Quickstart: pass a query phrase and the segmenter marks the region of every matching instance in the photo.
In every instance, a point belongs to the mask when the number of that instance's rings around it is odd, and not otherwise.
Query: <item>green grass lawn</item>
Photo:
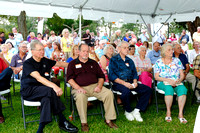
[[[118,108],[120,113],[115,123],[119,126],[119,129],[115,130],[109,128],[105,125],[104,120],[101,116],[88,116],[88,123],[90,128],[90,132],[99,133],[103,133],[107,132],[112,133],[118,132],[116,133],[192,133],[195,121],[196,113],[199,105],[195,104],[191,105],[191,99],[194,93],[190,90],[188,90],[188,94],[187,101],[185,108],[185,117],[189,122],[186,124],[180,124],[178,118],[178,109],[176,108],[172,109],[172,122],[168,123],[164,121],[166,110],[159,110],[159,113],[156,112],[155,100],[153,96],[153,102],[145,112],[140,113],[145,121],[141,123],[134,121],[131,122],[125,119],[123,108],[119,106]],[[21,107],[21,102],[19,90],[14,97],[13,92],[12,93],[12,98],[14,109],[14,111],[10,108],[3,109],[3,113],[5,117],[5,123],[0,124],[0,133],[25,133],[23,132],[32,133],[36,133],[38,126],[38,122],[32,123],[27,124],[27,129],[25,130],[24,128]],[[45,127],[44,132],[47,133],[53,133],[64,132],[59,129],[58,125],[54,118],[53,121]],[[70,109],[70,105],[68,101],[67,103],[63,96],[61,98],[66,107],[64,114],[67,118],[71,114]],[[76,117],[76,121],[71,122],[78,127],[80,133],[81,131],[80,119]],[[26,109],[31,112],[37,111],[36,107],[27,107]],[[39,118],[39,114],[34,116],[29,116],[29,120]],[[93,107],[93,108],[88,110],[88,112],[93,112],[97,109]],[[21,84],[17,83],[15,88],[19,89]],[[163,102],[163,97],[159,97],[158,101]],[[61,82],[61,87],[64,88],[64,81]],[[135,99],[133,99],[133,107],[136,104]],[[173,106],[173,107],[177,106],[177,103]],[[12,88],[11,86],[11,91],[13,91]]]

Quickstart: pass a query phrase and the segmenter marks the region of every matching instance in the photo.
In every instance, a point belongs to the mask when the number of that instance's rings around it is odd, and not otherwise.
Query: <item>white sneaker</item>
[[[196,98],[198,99],[196,100],[200,100],[200,96]]]
[[[133,121],[134,119],[133,115],[131,114],[133,113],[129,113],[125,111],[125,114],[124,114],[129,121]]]
[[[139,111],[133,111],[131,112],[133,116],[136,120],[136,121],[141,122],[143,122],[143,120],[141,116]]]

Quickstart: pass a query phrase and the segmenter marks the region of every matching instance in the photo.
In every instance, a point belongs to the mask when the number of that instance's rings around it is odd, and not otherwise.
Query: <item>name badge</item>
[[[80,64],[75,65],[76,68],[81,68],[83,66]]]
[[[129,67],[129,63],[125,63],[127,67]]]
[[[19,60],[16,62],[21,63],[22,63],[22,60]]]

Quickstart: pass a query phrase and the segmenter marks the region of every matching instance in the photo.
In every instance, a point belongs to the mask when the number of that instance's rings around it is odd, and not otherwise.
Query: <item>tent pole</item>
[[[162,25],[155,34],[154,36],[158,33],[163,26],[165,24],[162,24]],[[166,21],[163,23],[165,23],[171,18],[172,14],[170,14],[170,15]]]
[[[84,3],[80,6],[79,13],[80,11],[79,18],[79,39],[81,42],[81,34],[82,30],[81,23],[82,14],[82,10],[85,5],[89,0],[85,0]]]
[[[140,16],[142,20],[147,28],[148,31],[153,38],[153,35],[152,35],[150,30],[148,26],[144,20],[141,14],[140,15]]]
[[[79,9],[80,14],[79,15],[79,39],[81,42],[81,22],[82,12],[82,8]]]

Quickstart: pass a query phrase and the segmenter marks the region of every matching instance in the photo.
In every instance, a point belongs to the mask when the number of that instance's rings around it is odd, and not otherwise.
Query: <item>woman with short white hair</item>
[[[152,85],[152,74],[150,72],[152,71],[152,67],[150,59],[145,56],[146,55],[146,51],[147,51],[145,46],[140,46],[138,49],[139,56],[135,56],[133,60],[135,64],[137,72],[138,72],[139,80],[137,81],[139,81],[143,84],[149,86],[151,89]]]
[[[110,44],[107,44],[103,51],[104,52],[104,56],[103,54],[100,59],[100,63],[99,64],[102,70],[105,75],[105,82],[109,82],[108,76],[106,68],[109,66],[109,62],[111,58],[114,54],[114,52],[115,48]]]
[[[178,97],[178,101],[179,111],[178,118],[181,123],[187,123],[187,120],[184,118],[183,113],[184,106],[186,101],[187,89],[183,84],[182,82],[184,79],[183,67],[181,61],[177,58],[173,58],[173,49],[171,44],[164,44],[161,48],[161,56],[162,58],[157,60],[154,66],[154,69],[155,79],[158,81],[157,84],[158,89],[163,90],[165,93],[165,102],[167,110],[166,116],[165,119],[166,122],[170,122],[172,121],[171,114],[171,107],[172,105],[174,92],[176,93]]]
[[[181,45],[182,51],[183,49],[183,54],[186,54],[187,52],[187,50],[189,50],[187,42],[187,39],[183,39]]]

